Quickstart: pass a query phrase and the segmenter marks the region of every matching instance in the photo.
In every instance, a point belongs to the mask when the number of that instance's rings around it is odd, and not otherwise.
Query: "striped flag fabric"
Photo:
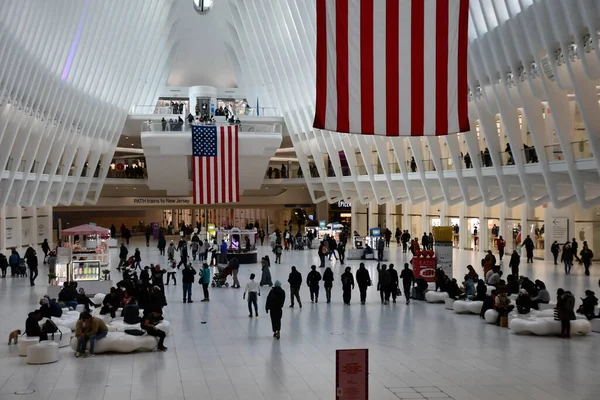
[[[240,197],[239,183],[238,126],[193,125],[192,130],[192,187],[194,204],[206,205],[238,202]]]
[[[467,65],[469,0],[316,0],[316,101],[314,127],[331,131],[386,136],[432,136],[469,131]]]

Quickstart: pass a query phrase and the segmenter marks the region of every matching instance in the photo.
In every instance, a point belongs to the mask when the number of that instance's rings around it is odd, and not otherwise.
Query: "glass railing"
[[[442,170],[454,170],[454,164],[452,158],[442,158],[441,161]]]
[[[592,158],[594,157],[588,140],[581,140],[583,141],[572,142],[571,145],[573,152],[575,160]]]
[[[532,146],[533,147],[529,147],[522,150],[522,154],[526,163],[528,164],[531,163],[538,163],[539,159],[537,154],[537,150]]]
[[[149,132],[172,131],[174,132],[191,131],[192,125],[186,121],[182,122],[172,121],[146,121],[141,124],[141,132]],[[281,124],[271,124],[273,125],[261,124],[243,123],[239,125],[239,132],[277,133],[281,132]],[[216,124],[217,126],[228,125],[230,124]]]
[[[435,165],[433,161],[434,160],[424,160],[422,161],[425,172],[432,172],[436,171]]]
[[[401,171],[400,167],[398,163],[389,163],[388,166],[390,173],[394,174],[395,173],[401,173]]]
[[[122,179],[147,179],[147,169],[139,167],[135,168],[127,167],[124,170],[110,169],[107,174],[107,178]]]
[[[230,112],[237,116],[259,116],[272,117],[279,116],[277,108],[273,107],[231,107]],[[173,107],[165,106],[160,107],[155,105],[134,105],[131,110],[131,114],[138,115],[183,115],[180,113],[174,112]],[[195,114],[194,110],[186,110],[185,112]],[[215,116],[219,115],[218,111]]]
[[[488,153],[480,153],[478,156],[480,160],[481,166],[484,168],[493,166],[493,162],[490,154]]]

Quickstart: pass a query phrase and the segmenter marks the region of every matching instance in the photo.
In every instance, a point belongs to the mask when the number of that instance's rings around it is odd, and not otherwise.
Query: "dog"
[[[18,338],[20,334],[21,336],[21,331],[22,330],[18,329],[16,330],[15,330],[9,334],[9,338],[8,345],[10,345],[13,340],[15,345],[18,344]]]

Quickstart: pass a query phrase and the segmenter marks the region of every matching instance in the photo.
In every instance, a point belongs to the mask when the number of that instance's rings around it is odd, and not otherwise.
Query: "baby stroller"
[[[294,243],[294,250],[304,250],[305,245],[306,245],[304,237],[297,237]]]
[[[20,259],[19,262],[19,264],[17,268],[16,275],[19,276],[23,277],[27,277],[27,269],[26,264],[24,259]]]
[[[213,275],[213,280],[210,286],[220,288],[224,286],[229,288],[229,284],[230,283],[226,282],[228,276],[232,275],[232,269],[230,266],[224,267],[219,266],[218,269],[217,273]]]

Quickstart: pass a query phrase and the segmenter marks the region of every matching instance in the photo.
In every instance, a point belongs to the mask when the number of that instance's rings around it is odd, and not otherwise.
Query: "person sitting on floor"
[[[466,298],[470,300],[474,298],[476,293],[475,289],[475,285],[473,280],[469,274],[466,274],[464,278],[464,291]]]
[[[467,274],[471,279],[474,282],[478,281],[479,277],[472,265],[468,265],[467,268],[468,272]]]
[[[456,279],[453,278],[452,280],[447,279],[446,284],[446,290],[450,299],[457,299],[464,298],[464,294],[462,290],[460,288],[458,284]]]
[[[40,306],[39,310],[43,318],[49,318],[53,317],[60,318],[63,312],[61,308],[58,303],[53,300],[51,300],[48,296],[44,296],[39,302]]]
[[[524,289],[520,289],[519,294],[516,301],[517,310],[519,314],[527,314],[530,312],[531,308],[531,300],[528,293]]]
[[[539,304],[548,304],[550,301],[550,294],[545,285],[542,281],[536,279],[535,283],[535,287],[539,290],[536,296],[531,298],[531,307],[534,309],[539,310]]]
[[[578,308],[577,312],[586,316],[588,320],[596,318],[600,318],[600,315],[594,315],[595,308],[598,304],[598,298],[596,298],[595,293],[590,290],[585,290],[585,298],[581,298],[583,304]]]

